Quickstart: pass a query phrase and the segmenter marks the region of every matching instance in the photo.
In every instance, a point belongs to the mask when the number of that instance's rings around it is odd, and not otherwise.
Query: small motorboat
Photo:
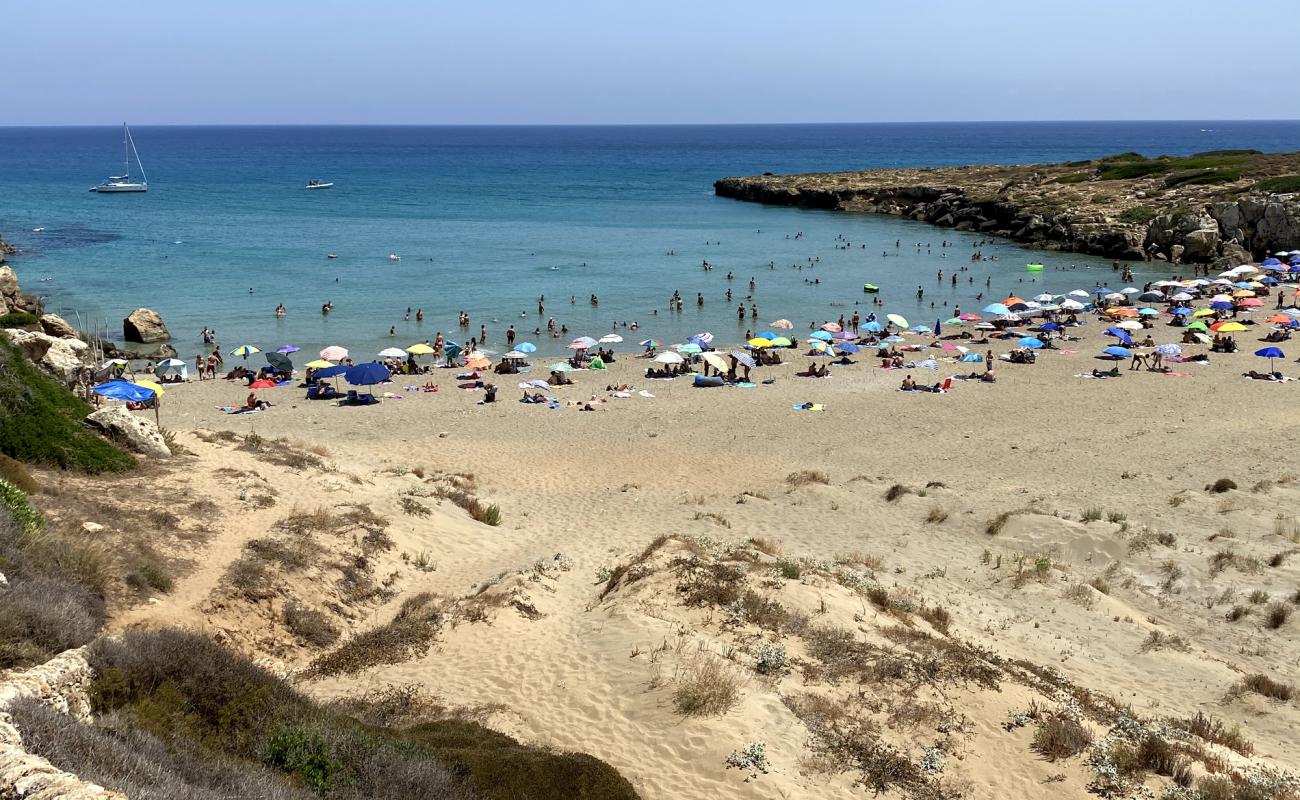
[[[325,257],[328,259],[337,259],[338,255],[334,253],[330,253]]]
[[[45,227],[41,226],[42,227],[37,227],[32,229],[32,232],[36,233],[40,233],[46,231]]]
[[[388,257],[389,261],[401,261],[401,256],[394,253],[390,253]]]
[[[335,185],[331,182],[322,182],[315,180],[310,180],[304,188],[311,190],[318,189],[329,189]]]
[[[864,283],[863,290],[865,293],[869,293],[874,294],[879,292],[879,288],[877,285],[869,283]]]

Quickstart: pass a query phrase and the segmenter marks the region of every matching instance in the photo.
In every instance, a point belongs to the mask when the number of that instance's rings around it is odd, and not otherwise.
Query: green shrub
[[[1253,149],[1225,149],[1221,150],[1215,150],[1199,152],[1192,155],[1192,158],[1210,157],[1233,156],[1262,155],[1262,151]]]
[[[1148,223],[1157,216],[1156,210],[1147,206],[1133,206],[1122,211],[1118,218],[1123,222],[1135,224],[1144,224]]]
[[[1060,184],[1075,184],[1083,182],[1092,177],[1093,173],[1089,172],[1080,172],[1060,176],[1053,181]]]
[[[1274,193],[1291,193],[1300,192],[1300,175],[1285,175],[1261,180],[1255,183],[1253,188],[1258,191]]]
[[[80,423],[92,408],[43,374],[6,340],[0,340],[0,452],[22,461],[44,463],[66,468],[76,468],[91,472],[124,471],[134,466],[135,458],[84,428]]]
[[[33,536],[43,527],[44,521],[42,513],[31,505],[26,493],[10,482],[0,479],[0,507],[9,514],[28,536]]]
[[[39,324],[39,318],[31,313],[19,311],[13,311],[0,316],[0,328],[21,328]]]
[[[1104,165],[1099,174],[1100,180],[1120,180],[1135,179],[1152,175],[1161,174],[1171,170],[1172,166],[1168,163],[1156,161],[1136,161],[1128,163]]]
[[[1197,171],[1174,174],[1165,179],[1165,187],[1170,188],[1181,185],[1202,185],[1234,182],[1241,179],[1242,173],[1236,169],[1213,169],[1206,171]]]

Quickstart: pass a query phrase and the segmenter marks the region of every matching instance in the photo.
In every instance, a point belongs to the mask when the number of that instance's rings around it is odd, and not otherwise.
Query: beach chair
[[[345,399],[345,403],[349,405],[356,405],[360,404],[358,393],[356,390],[348,390]]]
[[[946,392],[950,390],[952,385],[953,379],[949,376],[943,383],[941,387],[941,392]]]

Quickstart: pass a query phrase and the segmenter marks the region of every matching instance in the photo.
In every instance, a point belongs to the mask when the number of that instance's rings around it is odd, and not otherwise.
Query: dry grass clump
[[[1111,587],[1107,580],[1102,576],[1098,576],[1088,581],[1088,585],[1101,594],[1105,595],[1109,595],[1111,591]]]
[[[941,524],[948,519],[949,513],[941,507],[936,505],[930,508],[925,519],[925,524]]]
[[[428,593],[421,593],[405,600],[394,618],[386,624],[359,634],[346,641],[333,651],[323,654],[312,661],[307,671],[310,676],[350,675],[375,665],[400,663],[425,655],[435,639],[441,623],[441,614],[435,597]]]
[[[31,475],[22,462],[0,453],[0,480],[8,482],[26,494],[34,494],[39,491],[40,485]]]
[[[1266,562],[1269,567],[1276,568],[1283,566],[1286,559],[1297,552],[1294,548],[1289,550],[1281,551],[1271,556]]]
[[[1220,719],[1206,715],[1198,710],[1195,716],[1184,720],[1172,720],[1173,724],[1206,741],[1226,747],[1244,756],[1250,756],[1253,752],[1253,745],[1244,736],[1239,725],[1233,724],[1230,728]]]
[[[951,613],[941,606],[924,606],[917,614],[931,624],[934,628],[945,635],[949,633],[952,621]]]
[[[1138,651],[1143,653],[1168,649],[1183,652],[1190,652],[1191,646],[1187,639],[1178,634],[1167,634],[1159,630],[1151,630]]]
[[[1290,617],[1292,610],[1289,606],[1281,602],[1274,602],[1268,608],[1265,613],[1265,627],[1272,630],[1278,629],[1285,625]]]
[[[728,663],[712,655],[702,655],[684,669],[673,693],[673,705],[679,713],[689,716],[710,716],[723,714],[730,710],[739,702],[744,681],[743,676]]]
[[[785,482],[792,487],[798,487],[815,484],[829,485],[830,481],[828,476],[824,472],[817,470],[800,470],[802,471],[792,472],[785,478]]]
[[[885,502],[894,502],[907,494],[912,493],[913,490],[901,484],[894,484],[887,489],[884,495]]]
[[[339,631],[331,623],[326,615],[320,611],[303,606],[295,602],[287,603],[284,609],[284,621],[287,629],[298,639],[308,645],[319,648],[327,647],[334,644],[340,636]]]
[[[1225,615],[1225,619],[1230,622],[1237,622],[1250,614],[1250,607],[1238,604],[1232,607]]]
[[[402,495],[399,499],[399,503],[403,512],[408,515],[420,517],[427,517],[432,513],[430,509],[415,498],[409,495]]]
[[[992,518],[985,524],[985,533],[990,536],[996,536],[1000,534],[1005,526],[1012,517],[1029,512],[1025,509],[1016,509],[1003,512]]]
[[[1091,609],[1095,606],[1096,600],[1093,590],[1089,585],[1080,583],[1071,585],[1064,593],[1064,597],[1071,602],[1086,609]]]
[[[139,591],[145,591],[152,589],[165,593],[170,592],[174,586],[174,582],[170,575],[166,572],[164,567],[156,563],[144,563],[128,573],[125,577],[126,584]]]
[[[681,559],[673,564],[678,576],[677,589],[687,607],[712,606],[728,607],[742,597],[747,573],[736,565],[724,562],[702,561],[695,559]]]
[[[1172,778],[1175,784],[1185,788],[1191,786],[1193,778],[1190,768],[1190,762],[1178,752],[1172,744],[1155,733],[1149,733],[1135,744],[1123,742],[1115,745],[1111,751],[1111,758],[1120,775],[1128,777],[1141,776],[1146,770],[1155,774]]]
[[[884,569],[885,565],[884,560],[878,555],[871,553],[866,553],[859,551],[855,551],[837,556],[836,563],[842,565],[861,566],[873,572],[878,572]]]
[[[229,565],[221,581],[234,593],[254,603],[274,596],[275,581],[270,568],[270,562],[254,553],[249,552]]]
[[[500,525],[502,520],[501,510],[497,504],[484,505],[470,492],[454,486],[439,486],[435,493],[438,498],[448,500],[464,510],[475,520],[493,527]]]
[[[1276,681],[1263,674],[1253,674],[1244,678],[1234,686],[1232,692],[1237,694],[1249,692],[1271,699],[1286,702],[1292,700],[1296,695],[1296,686]]]
[[[1084,751],[1092,742],[1092,734],[1089,729],[1074,718],[1060,714],[1052,714],[1041,721],[1033,738],[1031,748],[1051,761],[1072,757]]]
[[[775,557],[781,555],[783,551],[783,544],[781,540],[768,537],[752,537],[747,541],[758,550],[766,555]]]
[[[1209,559],[1210,575],[1217,576],[1229,568],[1233,569],[1244,574],[1255,574],[1261,571],[1262,567],[1259,561],[1253,557],[1240,555],[1231,549],[1216,552]]]
[[[327,470],[327,464],[321,456],[314,452],[310,452],[302,445],[296,445],[286,438],[268,439],[255,433],[249,433],[238,448],[252,453],[260,460],[276,465],[298,470],[310,469],[317,470]],[[325,453],[329,452],[323,448],[314,448]]]

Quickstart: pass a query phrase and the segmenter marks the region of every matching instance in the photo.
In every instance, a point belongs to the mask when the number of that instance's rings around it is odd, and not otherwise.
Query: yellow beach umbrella
[[[807,340],[811,350],[818,352],[824,352],[827,348],[827,343],[823,341],[815,339]]]
[[[137,381],[136,385],[144,388],[153,390],[156,394],[157,397],[161,397],[166,394],[162,386],[152,381]]]
[[[430,345],[422,343],[418,343],[406,348],[405,352],[412,355],[429,355],[435,352],[433,348]]]
[[[1245,289],[1238,289],[1231,294],[1235,298],[1242,298],[1253,297],[1256,295],[1253,291]]]
[[[1207,308],[1200,308],[1193,312],[1193,317],[1202,317],[1211,316],[1215,314],[1214,310]]]
[[[1242,332],[1248,330],[1245,326],[1236,322],[1228,322],[1218,326],[1216,329],[1219,332]]]
[[[319,359],[306,363],[304,366],[308,368],[317,369],[325,368],[334,366],[334,364],[328,361]]]
[[[746,343],[750,346],[756,348],[765,348],[773,345],[773,341],[762,337],[757,337],[750,340]]]

